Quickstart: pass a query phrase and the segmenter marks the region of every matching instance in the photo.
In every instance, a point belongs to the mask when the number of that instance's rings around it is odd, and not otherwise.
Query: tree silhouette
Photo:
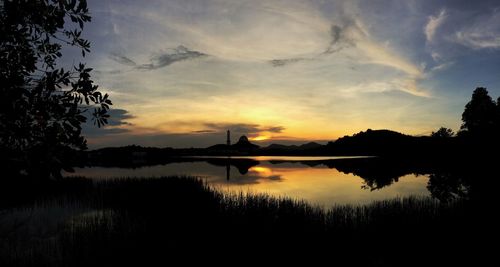
[[[454,136],[454,134],[453,130],[448,128],[442,127],[436,131],[431,133],[431,137],[438,138],[449,138]]]
[[[80,63],[71,71],[56,67],[57,60],[62,57],[61,50],[64,45],[79,47],[83,56],[90,51],[90,42],[80,37],[85,23],[91,20],[85,0],[46,0],[28,1],[15,0],[3,2],[0,9],[0,160],[5,166],[3,171],[11,175],[25,173],[42,177],[59,177],[61,169],[69,168],[68,155],[75,149],[86,149],[86,141],[81,134],[81,124],[86,122],[87,109],[93,109],[92,119],[99,127],[107,123],[109,105],[112,104],[107,94],[102,94],[90,78],[91,69]]]
[[[499,96],[496,102],[496,108],[495,119],[495,123],[496,127],[495,128],[496,134],[500,134],[500,98]]]
[[[463,178],[458,176],[451,173],[434,173],[429,175],[429,179],[427,187],[433,197],[443,202],[449,202],[458,199],[467,199],[470,194],[470,185],[465,182]]]
[[[462,115],[462,119],[463,123],[460,130],[466,131],[469,135],[476,136],[481,136],[490,135],[494,132],[496,120],[497,107],[491,97],[490,97],[486,88],[478,87],[473,92],[471,101],[466,104],[465,109]]]

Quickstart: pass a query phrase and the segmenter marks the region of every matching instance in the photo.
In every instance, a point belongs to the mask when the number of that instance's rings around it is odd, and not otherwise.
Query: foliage
[[[431,137],[438,138],[449,138],[454,136],[455,135],[452,129],[443,127],[442,127],[436,131],[431,133]]]
[[[107,111],[112,104],[107,95],[101,93],[91,79],[90,75],[91,69],[80,63],[70,71],[63,68],[57,68],[57,62],[62,56],[61,49],[65,46],[81,48],[82,57],[90,51],[90,42],[82,38],[81,34],[85,23],[91,20],[86,0],[44,0],[30,1],[14,0],[4,2],[0,9],[0,158],[8,167],[10,175],[26,173],[44,177],[59,177],[61,168],[69,168],[68,155],[75,149],[86,149],[86,141],[81,134],[81,124],[86,122],[86,114],[89,108],[94,108],[92,119],[98,127],[107,123]]]
[[[496,124],[496,131],[499,132],[500,132],[500,98],[499,96],[496,102],[497,106],[496,104],[496,116],[495,114],[496,118],[495,122]]]
[[[491,135],[494,131],[498,123],[498,119],[496,115],[497,111],[497,107],[494,100],[489,96],[487,89],[482,87],[478,87],[473,92],[471,101],[466,104],[465,109],[462,115],[462,119],[463,123],[461,127],[461,130],[468,132],[470,135],[477,136]]]

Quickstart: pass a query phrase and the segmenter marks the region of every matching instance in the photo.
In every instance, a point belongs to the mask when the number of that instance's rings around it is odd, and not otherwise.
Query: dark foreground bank
[[[186,177],[167,177],[163,178],[107,180],[95,181],[76,178],[41,184],[15,182],[1,189],[0,224],[0,266],[112,266],[185,265],[196,262],[235,265],[272,262],[285,263],[301,262],[312,263],[326,262],[330,265],[356,265],[365,264],[372,266],[476,265],[489,266],[494,262],[493,247],[489,241],[497,240],[498,235],[495,205],[491,203],[478,203],[460,200],[444,203],[428,198],[414,197],[377,202],[366,206],[336,206],[326,211],[298,200],[251,194],[229,195],[213,189],[199,179]]]

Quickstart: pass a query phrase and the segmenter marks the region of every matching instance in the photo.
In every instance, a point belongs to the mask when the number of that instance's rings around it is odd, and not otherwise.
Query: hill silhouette
[[[252,151],[256,150],[260,148],[260,146],[256,145],[251,143],[245,135],[244,135],[240,137],[237,143],[231,146],[232,149],[236,149],[238,151]]]
[[[360,132],[351,136],[345,136],[333,142],[329,142],[327,145],[327,150],[336,154],[341,154],[383,155],[391,153],[398,153],[402,150],[405,150],[417,148],[419,143],[424,143],[426,138],[407,135],[394,131],[384,129],[382,130],[374,130],[368,129],[368,130]]]
[[[237,143],[232,145],[218,144],[205,148],[187,148],[175,149],[169,147],[165,148],[143,147],[135,145],[130,146],[98,149],[80,154],[80,164],[91,164],[121,166],[129,165],[133,166],[157,164],[163,162],[171,162],[175,157],[196,156],[256,156],[260,155],[299,156],[342,156],[346,155],[369,156],[398,157],[403,156],[412,158],[419,157],[428,157],[440,158],[464,156],[471,152],[481,148],[469,143],[465,137],[437,138],[426,136],[412,136],[389,130],[373,130],[369,129],[350,136],[345,136],[325,145],[311,142],[300,145],[290,145],[274,144],[264,147],[251,143],[246,136],[240,137]]]
[[[199,149],[194,153],[213,155],[247,155],[254,154],[259,150],[260,146],[251,143],[245,135],[244,135],[239,138],[238,142],[232,145],[222,144],[217,144],[209,147],[205,149]]]
[[[290,145],[272,144],[266,147],[262,147],[262,151],[302,151],[312,149],[317,149],[322,147],[324,146],[315,142],[310,142],[305,144],[299,145]]]

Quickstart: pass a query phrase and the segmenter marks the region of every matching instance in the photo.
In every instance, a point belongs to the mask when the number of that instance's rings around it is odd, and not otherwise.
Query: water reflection
[[[470,186],[470,182],[466,181],[460,176],[450,173],[434,173],[429,175],[429,180],[427,188],[431,193],[433,197],[439,199],[440,201],[447,202],[456,199],[465,199],[469,198]]]
[[[264,193],[306,200],[314,204],[329,206],[333,204],[364,204],[377,200],[414,195],[429,196],[430,192],[427,188],[429,176],[411,172],[391,171],[384,170],[385,165],[372,158],[343,159],[336,157],[269,157],[265,158],[253,157],[235,158],[220,157],[216,158],[189,158],[175,159],[162,165],[148,166],[133,169],[101,167],[79,168],[73,175],[85,176],[94,178],[111,177],[141,177],[181,175],[191,175],[201,177],[213,186],[229,192],[245,192]]]
[[[442,160],[438,162],[421,159],[391,159],[360,157],[349,158],[335,157],[197,157],[193,158],[166,158],[159,164],[150,166],[137,164],[130,168],[111,166],[76,168],[76,173],[66,174],[101,179],[123,177],[152,177],[184,175],[201,177],[213,186],[232,192],[248,191],[304,199],[314,204],[330,206],[334,204],[362,204],[377,200],[414,195],[431,196],[444,202],[456,199],[471,199],[488,201],[496,195],[495,188],[499,188],[497,180],[496,164],[481,161],[475,162],[466,161],[462,162]]]

